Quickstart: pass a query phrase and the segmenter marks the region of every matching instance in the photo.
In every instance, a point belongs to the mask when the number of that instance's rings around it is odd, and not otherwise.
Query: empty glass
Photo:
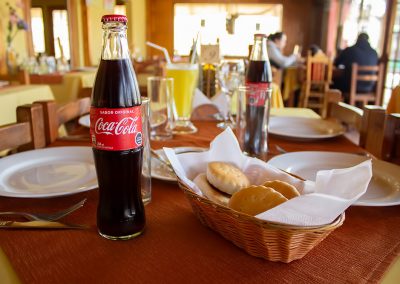
[[[174,114],[175,104],[174,105],[173,88],[174,82],[173,78],[157,77],[149,77],[147,83],[148,97],[150,101],[150,130],[151,128],[150,136],[152,140],[166,140],[171,139],[173,135],[172,131]]]
[[[142,121],[143,148],[143,160],[142,167],[141,186],[142,198],[144,205],[148,204],[151,200],[151,159],[150,132],[150,123],[149,119],[150,115],[150,106],[149,99],[145,97],[141,97],[142,103],[141,107]]]

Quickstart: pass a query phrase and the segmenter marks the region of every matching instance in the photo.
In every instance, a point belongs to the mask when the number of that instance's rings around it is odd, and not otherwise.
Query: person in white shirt
[[[299,59],[299,55],[295,54],[288,56],[283,55],[282,51],[286,45],[287,37],[283,32],[278,32],[268,36],[267,46],[267,50],[269,58],[271,65],[279,69],[284,69],[296,63]]]

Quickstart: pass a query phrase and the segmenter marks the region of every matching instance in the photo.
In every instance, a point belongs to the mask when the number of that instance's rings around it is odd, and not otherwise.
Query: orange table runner
[[[252,257],[199,222],[191,211],[190,205],[176,184],[153,180],[153,198],[151,203],[146,206],[147,228],[143,235],[131,241],[110,241],[100,237],[96,229],[96,208],[98,195],[96,190],[71,196],[48,199],[32,199],[0,198],[0,210],[53,211],[67,206],[85,197],[89,200],[84,207],[67,217],[66,221],[90,225],[92,229],[81,231],[26,231],[0,230],[0,244],[21,280],[27,283],[156,283],[253,283],[278,282],[313,283],[378,282],[386,270],[400,252],[400,221],[399,206],[389,207],[352,207],[347,210],[345,224],[331,234],[302,259],[288,264],[271,262]],[[271,137],[270,145],[273,152],[274,143],[289,151],[318,150],[353,152],[360,152],[361,149],[342,137],[321,141],[303,143],[286,141]],[[207,147],[214,136],[220,132],[213,122],[196,123],[200,131],[194,135],[180,136],[164,143],[153,143],[154,149],[163,146],[196,146]],[[86,142],[58,142],[53,146],[78,145],[90,145]]]

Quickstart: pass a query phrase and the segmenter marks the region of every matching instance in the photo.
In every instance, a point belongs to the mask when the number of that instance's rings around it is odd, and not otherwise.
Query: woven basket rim
[[[322,230],[320,229],[327,230],[331,230],[340,226],[343,224],[345,217],[345,211],[339,216],[331,223],[317,226],[300,226],[292,225],[276,222],[263,220],[250,215],[245,214],[237,211],[235,211],[230,208],[226,206],[221,205],[210,200],[204,197],[197,194],[191,189],[177,176],[178,183],[180,187],[184,192],[201,201],[201,202],[220,209],[221,210],[228,210],[241,219],[257,223],[262,226],[266,226],[273,227],[277,229],[296,230],[301,230],[306,232],[309,231]]]

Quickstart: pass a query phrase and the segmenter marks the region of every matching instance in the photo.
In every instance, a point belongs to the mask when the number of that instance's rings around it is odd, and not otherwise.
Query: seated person
[[[269,35],[267,43],[267,49],[269,58],[271,65],[279,69],[284,69],[291,65],[295,64],[298,60],[298,55],[294,54],[287,56],[283,55],[282,51],[286,45],[287,37],[283,32],[278,32],[273,34]]]
[[[341,52],[334,61],[334,65],[337,67],[344,67],[344,71],[341,76],[334,78],[334,84],[333,88],[341,90],[344,95],[348,94],[350,90],[351,80],[352,64],[355,63],[359,64],[361,66],[370,66],[378,64],[378,56],[376,51],[370,46],[369,41],[369,36],[365,33],[361,33],[358,37],[356,43],[352,46],[348,47]],[[375,82],[359,81],[357,83],[357,92],[362,93],[366,93],[374,91]],[[345,96],[345,102],[349,98]],[[367,74],[372,72],[364,72]]]
[[[325,55],[321,48],[317,45],[316,44],[312,44],[311,46],[310,44],[309,51],[310,53],[311,51],[311,56],[313,56],[319,54],[323,54]]]

